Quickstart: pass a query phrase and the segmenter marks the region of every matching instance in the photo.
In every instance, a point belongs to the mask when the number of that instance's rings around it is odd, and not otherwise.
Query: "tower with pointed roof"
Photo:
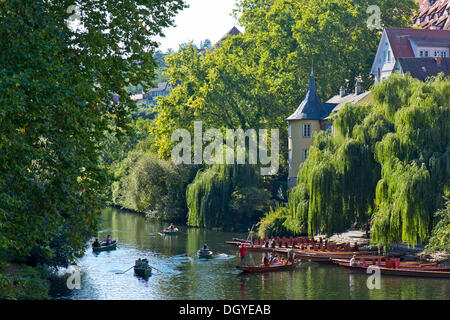
[[[313,145],[313,133],[325,129],[324,126],[327,122],[322,121],[329,116],[336,104],[323,103],[318,95],[316,85],[313,68],[311,72],[308,90],[303,100],[293,114],[286,119],[288,122],[288,135],[289,165],[288,188],[290,189],[296,185],[300,164],[306,160],[308,153],[308,149]]]

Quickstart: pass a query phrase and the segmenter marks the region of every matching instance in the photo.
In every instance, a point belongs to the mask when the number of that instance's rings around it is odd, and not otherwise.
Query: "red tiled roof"
[[[419,13],[414,17],[414,21],[415,25],[427,29],[429,28],[445,30],[450,30],[450,16],[446,16],[446,12],[450,7],[450,0],[439,0],[435,1],[433,5],[429,7],[429,0],[417,0],[419,4]],[[442,22],[446,20],[443,24]],[[429,18],[429,21],[426,19]]]
[[[436,41],[443,40],[444,42],[450,40],[450,30],[440,30],[418,29],[392,28],[386,28],[386,33],[393,51],[394,56],[395,58],[402,57],[414,57],[414,53],[409,40],[410,38],[415,39],[419,39],[423,41]]]

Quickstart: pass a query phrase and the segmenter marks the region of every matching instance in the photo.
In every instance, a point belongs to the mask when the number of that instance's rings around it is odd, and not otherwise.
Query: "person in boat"
[[[148,260],[147,259],[143,259],[142,262],[142,267],[144,268],[148,268],[149,264],[148,266]]]
[[[139,259],[135,261],[135,267],[141,268],[140,267],[142,266],[142,262],[141,258],[137,258]]]
[[[277,254],[273,260],[273,264],[280,264],[281,262],[280,263],[280,258]]]
[[[356,255],[353,255],[352,258],[351,257],[349,264],[350,262],[350,266],[356,266],[358,265],[357,260],[357,259]]]
[[[207,244],[204,244],[204,245],[201,250],[202,253],[204,253],[208,254],[209,252],[209,248]]]
[[[267,256],[265,254],[263,257],[263,261],[262,261],[264,266],[268,266],[269,264],[269,260]]]
[[[169,231],[174,231],[175,228],[173,223],[171,223],[169,227],[166,229]]]
[[[99,247],[100,247],[100,243],[97,237],[96,237],[92,245],[92,247],[96,248]]]
[[[291,263],[293,262],[294,258],[294,251],[291,247],[291,249],[289,249],[288,254],[288,262]]]
[[[272,265],[274,261],[274,259],[273,255],[270,255],[268,262],[268,265]]]
[[[109,235],[107,235],[107,238],[105,240],[105,245],[107,245],[111,244],[111,236]]]

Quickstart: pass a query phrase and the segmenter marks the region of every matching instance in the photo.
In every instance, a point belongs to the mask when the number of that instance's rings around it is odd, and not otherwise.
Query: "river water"
[[[81,271],[80,289],[68,290],[65,277],[52,282],[51,294],[54,299],[113,300],[182,300],[186,299],[207,300],[272,300],[383,299],[431,299],[450,300],[450,279],[435,279],[382,276],[380,289],[368,289],[367,282],[369,275],[348,270],[337,266],[310,262],[304,262],[293,271],[243,275],[235,266],[240,263],[237,248],[225,243],[234,237],[245,238],[244,234],[224,232],[193,228],[179,227],[181,234],[168,236],[159,233],[167,224],[148,222],[142,216],[125,212],[107,207],[102,213],[101,237],[111,234],[113,239],[118,239],[118,250],[93,254],[91,247],[77,263]],[[117,274],[130,268],[138,257],[148,259],[151,266],[155,268],[147,280],[135,276],[132,269],[123,274]],[[195,253],[205,242],[216,255],[213,259],[199,259]],[[260,253],[249,253],[247,259],[252,263],[259,263],[262,257]]]

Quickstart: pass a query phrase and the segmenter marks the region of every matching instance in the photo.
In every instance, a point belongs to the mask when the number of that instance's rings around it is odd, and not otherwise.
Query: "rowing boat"
[[[208,250],[198,250],[197,253],[199,258],[208,259],[213,258],[213,252]]]
[[[450,268],[428,267],[413,267],[401,266],[398,268],[389,268],[381,266],[368,265],[364,266],[360,265],[353,266],[348,262],[337,262],[339,265],[351,270],[362,271],[366,272],[369,267],[375,267],[379,268],[381,274],[384,275],[405,276],[418,277],[448,278],[450,278]]]
[[[115,240],[110,243],[112,244],[107,245],[103,244],[99,247],[92,247],[93,252],[97,252],[108,251],[115,250],[117,246],[117,241]]]
[[[167,235],[174,235],[178,234],[179,230],[178,228],[173,228],[175,229],[170,230],[172,229],[164,229],[162,232]]]
[[[151,274],[152,268],[150,266],[146,267],[136,267],[135,265],[134,270],[135,274],[140,277],[144,278],[148,278]]]
[[[296,262],[283,265],[284,264],[275,264],[267,266],[266,265],[252,266],[236,266],[236,268],[248,273],[258,273],[269,272],[282,271],[286,271],[293,270],[299,263],[299,261],[296,261]]]

